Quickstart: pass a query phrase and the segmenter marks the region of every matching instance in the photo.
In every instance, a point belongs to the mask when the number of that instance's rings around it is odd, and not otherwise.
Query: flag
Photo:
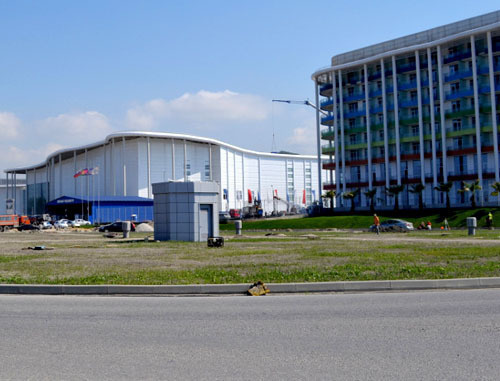
[[[306,191],[304,188],[303,193],[303,198],[302,202],[305,206],[306,202]]]
[[[249,188],[247,191],[248,191],[248,202],[251,203],[252,203],[253,199],[252,196],[252,192]]]
[[[81,170],[74,174],[74,178],[78,178],[80,176],[97,175],[99,172],[99,167],[89,168],[91,169],[86,168]]]

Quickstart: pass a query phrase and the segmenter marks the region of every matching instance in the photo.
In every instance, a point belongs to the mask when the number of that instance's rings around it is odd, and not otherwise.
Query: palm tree
[[[460,193],[471,192],[471,196],[470,199],[472,208],[476,208],[476,205],[475,192],[481,190],[482,188],[479,184],[479,180],[476,180],[475,182],[468,184],[464,182],[462,182],[462,188],[457,191]]]
[[[353,213],[355,209],[355,204],[354,200],[360,192],[360,189],[359,189],[352,191],[343,193],[342,196],[344,199],[348,199],[351,200],[351,213]]]
[[[399,209],[399,199],[398,195],[404,190],[404,185],[396,185],[392,186],[388,187],[390,188],[386,188],[386,192],[388,193],[390,197],[395,197],[395,206],[394,208],[397,212]]]
[[[500,194],[500,182],[496,182],[491,185],[494,190],[491,194],[493,196],[499,196]]]
[[[334,200],[336,196],[336,191],[334,190],[329,190],[321,197],[324,198],[328,198],[330,201],[330,208],[333,213],[334,207]]]
[[[433,188],[438,191],[446,194],[446,208],[449,209],[450,207],[450,201],[449,192],[450,192],[453,185],[453,183],[452,182],[448,182],[446,183],[440,183],[437,187]]]
[[[376,189],[372,189],[363,192],[366,197],[370,200],[370,211],[373,213],[375,211],[374,198],[377,192],[377,190]]]
[[[419,209],[422,210],[423,210],[424,206],[423,201],[423,192],[425,189],[425,185],[422,183],[417,183],[419,184],[412,185],[409,189],[410,192],[414,194],[418,194],[419,198]]]

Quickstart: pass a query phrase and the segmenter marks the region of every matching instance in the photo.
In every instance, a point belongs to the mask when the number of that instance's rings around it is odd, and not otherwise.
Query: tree
[[[437,187],[433,188],[438,191],[446,194],[446,208],[449,209],[450,207],[450,201],[449,192],[450,192],[453,185],[453,183],[449,182],[445,183],[440,183]]]
[[[476,208],[476,205],[475,192],[481,190],[482,188],[479,183],[479,179],[474,182],[469,184],[464,182],[462,182],[462,188],[457,191],[461,193],[471,192],[471,196],[470,199],[472,208]]]
[[[349,199],[351,202],[351,213],[353,213],[355,209],[355,204],[354,200],[360,192],[360,189],[359,189],[352,191],[343,193],[342,196],[345,199]]]
[[[370,211],[373,213],[375,211],[374,198],[377,192],[377,190],[375,189],[370,189],[372,190],[364,191],[364,195],[370,200]]]
[[[419,184],[412,185],[409,189],[410,192],[414,194],[418,194],[419,200],[419,209],[422,210],[423,210],[424,206],[423,201],[423,192],[425,189],[425,185],[421,183],[417,183]]]
[[[329,190],[321,197],[324,198],[328,198],[330,201],[330,208],[333,213],[334,207],[334,200],[336,196],[336,191],[334,190]]]
[[[500,182],[496,182],[491,185],[494,190],[495,191],[490,194],[493,196],[498,196],[500,193]]]
[[[386,188],[386,192],[388,193],[390,197],[395,197],[395,206],[394,208],[397,212],[399,209],[399,193],[401,193],[404,189],[404,185],[396,185],[392,186],[388,187],[390,188]]]

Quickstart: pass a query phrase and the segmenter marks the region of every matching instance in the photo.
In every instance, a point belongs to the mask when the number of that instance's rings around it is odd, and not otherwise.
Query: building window
[[[206,179],[210,179],[210,166],[209,161],[205,161],[205,177]]]
[[[452,75],[458,73],[459,69],[459,68],[458,64],[453,64],[455,65],[450,65],[450,74]]]
[[[412,101],[417,100],[417,91],[411,91],[410,94],[410,98]]]
[[[351,128],[355,127],[355,120],[354,118],[350,118],[348,124],[349,122],[349,127]]]
[[[190,160],[187,160],[186,165],[186,175],[189,176],[191,175],[191,167]]]
[[[461,103],[459,99],[458,101],[453,101],[452,104],[452,112],[456,112],[460,111],[461,107]]]
[[[418,117],[418,108],[411,108],[410,111],[411,117],[414,118]]]
[[[350,144],[356,144],[356,134],[350,134],[349,136]]]
[[[350,103],[349,106],[349,111],[352,112],[358,111],[357,110],[357,103]]]
[[[384,130],[379,130],[379,138],[380,140],[384,140]]]
[[[455,82],[450,85],[451,91],[453,93],[457,93],[460,89],[460,84],[459,82]]]
[[[354,94],[354,89],[353,87],[349,87],[348,90],[348,95],[351,96]]]
[[[461,130],[462,122],[461,124],[461,119],[454,119],[452,123],[453,123],[453,131],[457,131]]]
[[[416,81],[416,74],[412,73],[411,73],[409,77],[410,78],[410,82],[412,82]]]
[[[411,132],[412,136],[418,136],[419,134],[419,126],[417,125],[412,125],[411,128]]]
[[[412,142],[412,153],[414,154],[418,154],[419,152],[419,143],[417,142]]]
[[[378,99],[378,106],[383,106],[383,99],[384,98],[380,97]]]
[[[413,162],[413,176],[414,178],[418,178],[421,177],[421,165],[420,161],[416,160],[414,161]]]

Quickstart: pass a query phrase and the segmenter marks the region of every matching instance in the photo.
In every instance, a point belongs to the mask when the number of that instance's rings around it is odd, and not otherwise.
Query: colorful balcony
[[[322,145],[322,154],[329,155],[333,155],[335,152],[335,147],[332,145],[331,147],[330,144],[326,144],[328,145]]]
[[[321,117],[321,123],[322,125],[326,125],[330,126],[333,125],[334,117],[333,115],[329,115]]]
[[[474,95],[473,88],[468,88],[470,89],[466,89],[459,91],[447,93],[445,97],[446,100],[453,100],[462,98],[467,97],[473,96]],[[488,86],[488,90],[489,92],[489,88]]]
[[[321,138],[324,140],[334,140],[334,131],[328,130],[324,130],[322,131],[321,132]]]

